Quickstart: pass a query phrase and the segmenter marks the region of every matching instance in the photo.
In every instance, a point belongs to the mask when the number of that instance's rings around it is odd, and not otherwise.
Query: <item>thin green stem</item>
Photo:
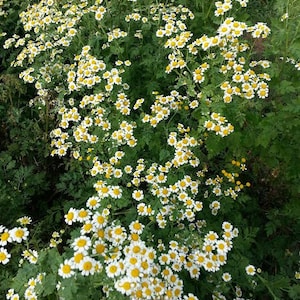
[[[266,287],[273,298],[275,300],[279,300],[281,299],[277,297],[274,293],[267,280],[262,277],[261,275],[257,274],[256,274],[257,276],[260,280],[265,286]]]

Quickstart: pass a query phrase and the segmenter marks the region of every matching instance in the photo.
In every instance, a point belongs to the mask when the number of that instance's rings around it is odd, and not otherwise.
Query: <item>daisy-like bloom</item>
[[[206,260],[203,266],[206,271],[211,272],[216,272],[218,270],[218,266],[216,262],[211,259],[206,259]]]
[[[0,228],[0,246],[6,246],[8,242],[11,242],[12,240],[11,234],[10,231],[2,226],[2,228]]]
[[[147,205],[144,203],[139,203],[137,207],[137,211],[139,215],[144,216],[149,216],[154,215],[155,212],[154,211],[151,206],[152,205]]]
[[[58,272],[59,276],[61,276],[63,278],[69,278],[75,274],[74,270],[72,270],[72,262],[69,260],[65,260],[64,263],[60,264]]]
[[[92,222],[93,224],[96,228],[102,228],[106,226],[107,222],[107,217],[104,213],[104,210],[101,215],[99,212],[96,212],[93,216]]]
[[[82,236],[83,235],[87,233],[90,233],[93,229],[93,223],[89,220],[83,224],[80,232]]]
[[[110,196],[115,199],[117,199],[121,198],[122,194],[122,191],[120,187],[118,186],[112,186],[109,192]]]
[[[76,221],[77,215],[77,210],[73,208],[70,208],[67,214],[64,216],[66,224],[71,225],[72,225],[72,223]]]
[[[121,178],[123,174],[122,170],[120,169],[115,169],[113,173],[115,178]]]
[[[221,206],[219,201],[216,201],[216,200],[212,202],[209,206],[211,209],[219,210]]]
[[[131,174],[133,169],[132,168],[130,165],[126,165],[124,168],[124,172],[127,174]]]
[[[194,70],[193,75],[193,80],[197,83],[202,83],[205,79],[203,70],[200,68],[198,68]]]
[[[139,201],[143,199],[144,197],[143,191],[141,190],[135,190],[134,192],[133,190],[132,197],[133,199],[137,201]]]
[[[194,295],[192,293],[188,293],[188,295],[184,295],[183,299],[186,300],[198,300],[198,298]]]
[[[221,196],[222,195],[222,191],[220,185],[216,185],[213,189],[213,193],[217,196]]]
[[[85,256],[85,253],[87,252],[83,252],[77,251],[79,252],[75,252],[73,256],[70,261],[71,261],[73,265],[74,265],[77,269],[79,265]]]
[[[233,229],[232,223],[231,225],[229,222],[224,221],[222,224],[222,229],[225,231],[232,231]]]
[[[249,265],[245,268],[247,275],[254,276],[256,272],[256,270],[255,266],[251,265]]]
[[[97,209],[100,205],[100,201],[99,197],[95,196],[93,196],[89,198],[88,199],[86,203],[86,206],[90,209]]]
[[[96,242],[93,246],[93,248],[92,253],[95,254],[104,256],[105,255],[106,245],[106,244],[101,241]]]
[[[226,272],[224,274],[223,272],[222,278],[224,282],[228,282],[231,281],[232,277],[230,273]]]
[[[216,249],[219,254],[225,254],[229,251],[229,247],[227,243],[225,242],[227,241],[222,240],[218,240],[216,243]]]
[[[30,224],[32,223],[32,219],[30,217],[26,216],[20,218],[16,221],[21,225],[25,226]]]
[[[0,263],[4,264],[3,265],[8,263],[11,256],[5,248],[1,247],[0,250]]]
[[[32,300],[36,300],[38,299],[35,291],[32,287],[28,287],[25,291],[24,293],[24,297],[26,300],[28,299]]]
[[[86,251],[90,248],[91,244],[91,239],[88,237],[84,236],[80,236],[73,241],[72,246],[75,251]]]
[[[87,256],[83,258],[79,265],[79,270],[80,270],[82,275],[85,276],[93,275],[95,273],[96,269],[97,263],[93,258]]]
[[[22,254],[22,256],[30,262],[30,263],[35,264],[37,263],[38,257],[38,252],[35,250],[24,250]]]
[[[129,226],[130,231],[134,233],[141,234],[144,228],[144,225],[142,224],[137,220],[132,222],[131,223]]]
[[[134,289],[134,284],[131,279],[132,278],[124,277],[123,278],[117,281],[116,281],[115,285],[115,289],[123,294],[127,295],[129,297],[132,292],[133,287]]]
[[[119,225],[116,226],[112,228],[111,229],[111,233],[110,231],[113,241],[112,239],[113,244],[118,244],[123,243],[123,242],[127,237],[127,235],[124,227],[122,227]]]
[[[119,263],[115,262],[112,262],[106,266],[105,269],[107,276],[111,278],[115,277],[120,275],[121,271],[121,269]]]
[[[24,240],[26,240],[28,235],[29,235],[29,232],[27,228],[16,227],[11,230],[10,231],[11,236],[12,240],[18,243],[20,243]]]
[[[218,237],[217,233],[213,232],[214,231],[209,231],[205,236],[205,241],[210,244],[213,243],[215,243],[217,241]]]
[[[102,20],[103,17],[106,11],[106,8],[104,6],[100,6],[95,12],[95,19],[98,21]]]
[[[13,290],[12,288],[8,290],[6,294],[6,299],[11,299],[12,295],[13,297],[15,290],[14,292],[14,288]]]
[[[90,215],[90,211],[86,209],[82,208],[83,209],[78,210],[77,215],[77,221],[82,222],[84,222],[88,220]]]
[[[189,271],[191,278],[195,278],[198,279],[200,275],[200,268],[198,266],[194,265],[190,267],[189,270]]]
[[[198,107],[199,105],[199,104],[198,100],[193,100],[190,104],[189,102],[189,107],[192,109],[194,109]]]
[[[161,254],[159,258],[159,261],[161,265],[167,265],[171,262],[170,260],[170,256],[167,254]]]
[[[18,294],[13,294],[10,299],[13,300],[19,300],[20,298]],[[33,297],[32,299],[34,299]]]

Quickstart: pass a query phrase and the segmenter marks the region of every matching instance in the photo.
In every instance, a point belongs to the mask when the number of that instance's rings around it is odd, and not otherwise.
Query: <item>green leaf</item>
[[[76,297],[78,289],[77,285],[76,284],[76,279],[72,277],[73,278],[64,279],[62,282],[61,287],[58,292],[59,296],[63,299],[77,299]]]
[[[6,170],[10,170],[14,168],[16,165],[16,161],[14,160],[12,160],[8,162],[6,166]]]
[[[166,160],[170,155],[170,152],[168,150],[164,149],[162,149],[159,154],[159,160],[162,161]]]
[[[47,274],[44,279],[43,282],[43,291],[42,295],[45,296],[47,296],[52,294],[56,291],[56,287],[57,281],[56,276],[53,274]]]
[[[291,299],[300,299],[300,286],[299,284],[296,284],[292,285],[289,289],[288,294]]]

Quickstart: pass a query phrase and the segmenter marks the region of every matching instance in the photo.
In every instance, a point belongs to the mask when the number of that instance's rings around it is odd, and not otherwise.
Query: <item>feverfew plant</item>
[[[36,299],[54,295],[62,299],[69,299],[88,291],[81,291],[84,287],[98,299],[199,299],[205,293],[193,287],[191,282],[207,281],[216,287],[210,291],[214,299],[224,299],[233,278],[225,267],[240,230],[221,214],[222,208],[235,203],[240,192],[251,184],[239,178],[239,174],[247,170],[245,158],[237,158],[217,172],[210,168],[206,142],[211,135],[216,136],[220,143],[234,131],[234,119],[229,120],[224,113],[236,101],[251,101],[268,97],[270,77],[266,70],[271,65],[268,60],[251,60],[251,39],[266,38],[270,33],[269,27],[261,22],[251,25],[236,19],[235,12],[247,6],[247,1],[217,1],[211,15],[215,27],[213,35],[200,31],[193,32],[189,29],[192,23],[202,21],[195,18],[194,5],[182,5],[180,1],[161,3],[154,1],[65,1],[43,0],[29,6],[19,16],[26,34],[7,38],[4,48],[15,47],[21,50],[11,66],[25,68],[19,75],[24,81],[35,85],[37,96],[30,104],[42,108],[46,102],[57,115],[57,127],[49,133],[51,138],[52,156],[69,157],[75,166],[80,166],[94,179],[93,192],[82,207],[71,207],[63,217],[71,237],[64,239],[63,232],[55,232],[50,239],[49,247],[38,252],[30,248],[30,241],[26,245],[17,278],[8,292],[7,299]],[[5,245],[12,242],[19,243],[28,241],[27,218],[21,220],[23,226],[10,229],[1,227],[0,263],[7,264],[12,257]],[[240,268],[250,276],[255,276],[256,267],[249,264]],[[233,288],[237,300],[243,294],[238,285]]]

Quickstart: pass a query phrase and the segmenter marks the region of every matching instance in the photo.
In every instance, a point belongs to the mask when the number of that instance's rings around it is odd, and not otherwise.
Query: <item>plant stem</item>
[[[257,276],[260,280],[265,286],[268,290],[270,294],[271,294],[274,300],[279,300],[281,299],[277,297],[272,290],[269,284],[268,285],[268,281],[263,278],[263,277],[258,274],[256,274]]]

